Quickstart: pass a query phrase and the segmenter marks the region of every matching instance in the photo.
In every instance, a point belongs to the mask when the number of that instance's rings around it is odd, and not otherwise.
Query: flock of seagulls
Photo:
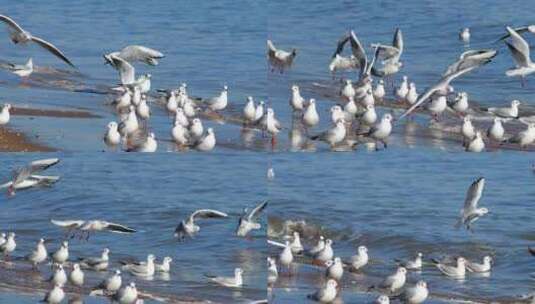
[[[53,270],[51,276],[48,280],[53,288],[47,292],[43,301],[47,303],[56,304],[62,303],[66,296],[64,288],[68,283],[81,292],[86,284],[84,280],[86,271],[104,272],[112,269],[111,251],[105,247],[99,256],[93,257],[80,257],[75,260],[70,254],[69,240],[77,238],[82,241],[89,241],[90,233],[101,232],[107,232],[121,234],[128,234],[137,233],[136,229],[121,224],[98,219],[89,220],[69,219],[62,220],[50,219],[51,224],[65,230],[64,237],[56,251],[49,252],[44,238],[39,239],[32,251],[23,258],[30,264],[35,271],[39,271],[39,266],[50,261]],[[122,273],[128,273],[134,278],[153,278],[156,273],[170,273],[173,259],[167,256],[162,259],[161,263],[157,263],[155,255],[149,253],[144,261],[120,260],[113,274],[96,287],[92,288],[91,295],[99,295],[108,297],[113,301],[123,304],[143,303],[134,281],[122,287]],[[59,159],[54,158],[32,161],[27,165],[14,170],[12,180],[3,184],[0,188],[6,189],[8,195],[13,196],[20,190],[53,185],[49,182],[44,184],[35,181],[50,179],[55,181],[59,180],[59,176],[41,176],[37,174],[59,163]],[[222,219],[230,217],[227,213],[211,209],[201,209],[195,211],[185,219],[179,222],[173,235],[179,242],[194,238],[200,231],[200,227],[197,222],[201,219]],[[238,238],[248,238],[253,231],[263,228],[260,222],[262,212],[268,207],[268,201],[263,201],[251,209],[245,208],[239,218],[237,227],[234,233]],[[206,273],[206,279],[215,284],[231,288],[241,288],[243,285],[242,268],[236,268],[233,277],[215,276]],[[17,247],[15,232],[0,233],[0,252],[4,257],[5,262],[10,261]],[[68,274],[67,269],[72,269]]]
[[[274,240],[267,240],[269,244],[281,249],[277,257],[268,257],[268,282],[271,289],[276,283],[281,273],[276,264],[287,270],[287,276],[294,276],[294,263],[304,263],[308,258],[312,258],[312,264],[324,267],[323,278],[323,285],[314,293],[309,295],[308,298],[322,303],[333,303],[340,295],[342,279],[346,271],[359,273],[365,275],[364,269],[370,267],[369,263],[371,259],[367,247],[363,245],[357,247],[356,254],[344,260],[335,254],[333,247],[333,241],[320,236],[316,244],[308,248],[303,247],[299,233],[294,231],[292,236],[284,236],[286,240],[284,244]],[[429,296],[429,289],[426,282],[421,280],[412,285],[408,283],[408,274],[412,271],[420,271],[427,265],[432,265],[443,275],[458,279],[465,279],[467,273],[474,273],[487,274],[491,272],[493,259],[489,256],[484,256],[481,263],[469,260],[464,257],[457,257],[452,266],[451,259],[438,260],[433,258],[430,263],[424,263],[422,253],[418,252],[413,259],[402,260],[394,259],[396,270],[378,284],[370,287],[368,291],[380,292],[374,303],[379,304],[387,304],[396,299],[402,303],[415,304],[423,303]],[[481,177],[474,181],[468,189],[463,207],[458,222],[454,225],[457,229],[464,225],[468,231],[473,231],[474,223],[489,212],[487,208],[478,207],[485,185],[485,179]]]

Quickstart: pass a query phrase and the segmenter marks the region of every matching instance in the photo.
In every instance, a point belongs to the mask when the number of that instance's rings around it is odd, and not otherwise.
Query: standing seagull
[[[8,123],[10,120],[10,111],[12,107],[11,104],[5,103],[7,104],[4,104],[1,111],[0,112],[0,125],[4,125]]]
[[[199,226],[195,224],[195,218],[200,218],[204,219],[211,218],[226,218],[228,215],[225,213],[216,210],[206,209],[200,209],[202,210],[197,210],[190,215],[186,220],[181,221],[177,227],[176,227],[174,235],[182,240],[187,236],[192,237],[200,230]]]
[[[15,44],[24,44],[28,42],[34,42],[46,49],[54,55],[73,67],[75,67],[67,57],[58,49],[52,44],[38,37],[34,36],[29,32],[20,27],[16,22],[9,17],[4,15],[0,15],[0,21],[3,21],[8,27],[10,37],[11,41]]]
[[[398,296],[392,298],[399,298],[403,303],[412,304],[419,304],[424,302],[427,298],[429,294],[429,289],[428,291],[427,285],[425,281],[417,281],[416,285],[406,288],[403,293]]]
[[[282,74],[286,68],[290,68],[293,62],[293,61],[297,54],[297,50],[295,48],[290,52],[279,49],[276,48],[271,40],[267,40],[268,54],[268,58],[273,72],[277,68]]]
[[[158,51],[144,46],[136,45],[125,46],[121,51],[114,52],[107,54],[103,55],[107,63],[114,65],[113,64],[111,57],[113,55],[121,58],[129,62],[137,62],[135,61],[143,62],[149,65],[153,65],[154,66],[158,64],[158,59],[164,58],[164,54]]]
[[[468,230],[471,230],[471,225],[482,216],[489,212],[487,208],[478,208],[478,203],[482,195],[484,189],[485,183],[485,178],[481,177],[472,183],[467,192],[463,209],[461,209],[460,213],[460,217],[455,227],[460,229],[461,225],[465,225]]]
[[[261,228],[261,223],[256,222],[261,212],[268,206],[268,201],[264,201],[260,203],[260,204],[250,211],[246,209],[244,211],[244,215],[240,217],[238,227],[236,233],[237,236],[245,237],[249,232],[253,230],[257,230]]]
[[[530,56],[530,47],[528,43],[516,32],[510,27],[506,27],[507,30],[511,37],[511,43],[504,41],[511,53],[514,61],[515,61],[516,67],[512,69],[507,70],[505,74],[509,77],[519,76],[521,77],[522,85],[523,87],[525,84],[525,79],[524,77],[535,72],[535,63],[532,62]]]

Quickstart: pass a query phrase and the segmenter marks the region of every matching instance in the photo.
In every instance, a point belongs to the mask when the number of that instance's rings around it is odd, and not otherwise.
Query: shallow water
[[[495,269],[489,278],[470,277],[462,283],[441,276],[431,267],[409,277],[411,282],[421,277],[429,282],[432,292],[473,299],[509,298],[532,291],[530,258],[525,249],[533,240],[529,223],[535,214],[530,209],[533,179],[530,154],[525,152],[497,151],[473,155],[462,152],[460,145],[451,141],[412,135],[412,125],[398,125],[387,150],[376,153],[361,145],[354,153],[329,153],[327,145],[317,143],[307,149],[318,153],[292,153],[287,134],[291,126],[291,113],[287,105],[291,83],[329,82],[328,64],[338,38],[349,29],[354,29],[364,45],[376,42],[390,43],[395,27],[402,28],[405,42],[402,74],[416,82],[419,92],[439,78],[443,70],[466,48],[457,38],[459,29],[468,25],[472,31],[471,48],[498,48],[500,53],[490,64],[452,83],[483,105],[504,105],[517,98],[529,105],[534,81],[528,78],[528,88],[522,89],[518,80],[507,78],[503,72],[513,64],[505,45],[491,43],[503,33],[505,24],[517,26],[530,24],[532,15],[524,1],[464,1],[453,4],[442,1],[265,1],[159,1],[151,3],[136,0],[121,8],[98,1],[85,1],[74,6],[60,0],[23,2],[5,1],[4,12],[32,32],[55,43],[77,65],[82,75],[35,73],[27,83],[0,69],[1,102],[9,102],[18,107],[86,109],[99,118],[81,119],[14,116],[9,126],[29,134],[31,138],[61,150],[62,163],[51,171],[64,177],[54,188],[22,192],[12,199],[0,198],[4,206],[0,214],[1,230],[15,230],[19,237],[18,256],[26,254],[42,234],[54,239],[48,248],[55,248],[62,233],[49,223],[50,218],[103,218],[128,224],[143,231],[131,236],[99,234],[86,243],[72,240],[73,255],[98,254],[102,247],[113,243],[112,260],[127,257],[143,259],[150,250],[160,257],[170,254],[175,260],[170,281],[145,282],[147,290],[230,303],[265,297],[265,254],[278,252],[265,246],[262,231],[252,240],[239,240],[232,235],[239,212],[267,197],[272,202],[266,212],[275,220],[301,219],[324,228],[333,241],[337,256],[350,257],[357,245],[366,244],[377,263],[364,272],[374,279],[393,271],[392,258],[412,256],[418,250],[428,257],[461,254],[478,259],[488,253],[495,258]],[[118,83],[116,72],[103,64],[102,54],[130,44],[141,44],[158,49],[167,55],[157,67],[135,66],[140,73],[152,73],[153,88],[168,88],[186,80],[191,96],[214,97],[225,83],[230,87],[231,110],[226,114],[237,115],[249,94],[269,102],[284,126],[275,154],[248,151],[270,151],[269,141],[257,132],[241,132],[239,124],[204,122],[215,129],[219,142],[213,154],[165,153],[150,155],[96,153],[105,149],[101,139],[106,123],[116,118],[104,90]],[[494,213],[477,222],[474,234],[452,229],[467,187],[478,175],[488,178],[482,204]],[[178,220],[199,207],[219,208],[233,214],[230,220],[205,221],[200,236],[181,245],[171,237]],[[274,303],[301,303],[319,284],[318,270],[304,265],[296,280],[282,280],[274,291]],[[0,45],[0,59],[21,64],[31,56],[37,66],[68,70],[67,66],[36,46],[16,47],[4,37]],[[268,73],[265,60],[265,37],[284,49],[299,49],[294,68],[287,74]],[[246,288],[238,293],[207,284],[202,273],[230,274],[237,265],[245,268]],[[159,152],[175,151],[175,146],[168,142],[171,120],[161,108],[154,107],[150,126],[160,140]],[[11,167],[51,155],[3,154],[1,174],[7,175]],[[341,294],[346,303],[370,301],[375,295],[361,294],[361,286],[347,286]],[[305,97],[317,97],[322,122],[312,133],[321,131],[328,126],[328,108],[334,103],[305,91]],[[28,296],[0,292],[0,302],[34,303],[41,295]],[[277,178],[266,185],[265,175],[268,162],[273,165]],[[535,41],[529,33],[525,35],[529,43]]]

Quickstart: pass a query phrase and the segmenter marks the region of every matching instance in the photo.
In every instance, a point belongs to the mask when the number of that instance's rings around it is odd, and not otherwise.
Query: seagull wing
[[[514,59],[516,63],[520,66],[527,66],[530,61],[530,51],[528,43],[515,31],[511,28],[507,26],[507,30],[511,36],[511,43],[506,42],[507,45],[512,53]]]
[[[135,82],[135,68],[128,62],[120,57],[119,57],[115,55],[111,55],[110,58],[112,61],[112,65],[119,71],[121,79],[121,84],[126,85],[131,84]]]
[[[409,114],[413,111],[418,107],[438,90],[438,85],[443,84],[447,85],[454,79],[474,69],[480,65],[475,65],[457,71],[453,73],[447,75],[443,77],[437,85],[433,86],[420,96],[417,101],[397,119],[401,119]],[[484,62],[486,63],[490,61]]]
[[[275,54],[277,51],[276,47],[274,45],[271,40],[267,40],[268,53],[269,57],[275,57]]]
[[[42,47],[46,49],[54,55],[62,60],[69,65],[75,68],[75,66],[59,49],[49,42],[45,40],[35,36],[32,36],[31,39],[34,42],[38,44]]]
[[[147,58],[162,58],[165,56],[160,52],[150,48],[138,45],[132,45],[126,47],[122,49],[119,55],[122,58],[128,61],[142,60],[143,62]]]
[[[55,225],[63,228],[70,229],[76,229],[81,227],[85,222],[84,220],[57,220],[51,219],[50,222]]]
[[[45,159],[33,161],[29,164],[30,169],[32,174],[34,174],[45,170],[52,166],[56,165],[60,160],[57,158],[52,158],[48,159]]]
[[[274,246],[282,248],[286,248],[286,245],[282,243],[271,240],[267,240],[267,243]]]
[[[528,27],[526,26],[522,27],[514,28],[514,31],[518,33],[522,33],[528,31]],[[507,34],[505,34],[499,38],[496,42],[498,42],[507,39],[510,35],[509,31]]]
[[[259,216],[260,213],[267,207],[268,203],[268,201],[267,200],[262,202],[257,206],[249,213],[247,217],[249,221],[250,221]]]
[[[400,55],[402,54],[404,45],[403,44],[403,37],[401,29],[397,28],[396,29],[394,36],[392,45],[396,48],[397,48],[399,53],[398,56],[402,56]]]
[[[133,233],[137,232],[136,230],[120,224],[108,222],[104,222],[105,226],[105,229],[112,232],[121,233]]]
[[[14,20],[9,17],[4,15],[0,15],[0,21],[2,21],[7,24],[10,28],[18,32],[24,32],[24,31]]]
[[[332,56],[332,58],[336,57],[336,55],[338,55],[342,53],[345,45],[349,40],[350,39],[350,35],[346,34],[341,38],[340,38],[337,44],[337,46],[336,50]]]
[[[364,49],[362,45],[358,39],[354,31],[350,31],[350,39],[352,52],[355,57],[359,62],[360,66],[360,77],[364,74],[367,69],[367,57]]]
[[[194,220],[196,218],[204,218],[202,219],[211,218],[224,218],[228,216],[228,214],[216,210],[208,209],[199,209],[201,210],[197,210],[190,215],[190,220]]]
[[[485,183],[485,178],[481,177],[474,181],[468,189],[466,196],[464,205],[463,209],[464,213],[467,213],[477,208],[477,205],[482,195],[482,193],[484,189]]]

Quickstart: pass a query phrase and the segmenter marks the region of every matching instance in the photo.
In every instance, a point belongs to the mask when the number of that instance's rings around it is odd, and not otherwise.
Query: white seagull
[[[324,286],[317,290],[314,294],[308,295],[308,298],[316,301],[322,303],[330,303],[335,300],[335,299],[337,295],[337,288],[338,284],[335,280],[331,279],[329,279]]]
[[[257,230],[261,228],[261,224],[257,222],[258,217],[259,217],[261,212],[267,207],[269,201],[263,201],[258,205],[254,208],[248,212],[247,207],[244,211],[244,213],[239,219],[238,226],[236,231],[236,235],[241,237],[245,237],[250,232],[253,230]]]
[[[13,73],[21,77],[29,77],[33,72],[33,61],[31,57],[27,62],[26,64],[21,65],[9,64],[8,69]]]
[[[195,219],[207,219],[212,218],[216,219],[229,217],[227,214],[216,210],[208,209],[201,209],[193,212],[186,220],[182,220],[176,228],[174,235],[182,241],[185,237],[192,237],[199,232],[200,228],[199,226],[195,224]]]
[[[129,62],[137,62],[135,61],[143,62],[149,65],[153,65],[153,66],[158,64],[158,59],[164,58],[164,54],[158,51],[144,46],[136,45],[125,46],[121,51],[114,52],[107,54],[103,55],[107,63],[113,64],[112,61],[111,56],[119,57]]]
[[[291,52],[290,52],[279,49],[276,48],[271,40],[267,40],[268,53],[267,53],[269,62],[272,68],[272,71],[277,68],[282,74],[286,68],[287,69],[291,67],[295,58],[297,54],[297,50],[293,48]]]
[[[15,44],[24,44],[29,42],[33,42],[44,48],[71,66],[75,67],[69,59],[57,48],[54,45],[47,41],[31,34],[31,33],[25,30],[9,17],[4,15],[0,15],[0,21],[4,22],[8,27],[10,37],[11,41]]]
[[[87,269],[91,269],[97,271],[103,271],[107,269],[109,264],[109,255],[110,251],[108,248],[104,248],[102,252],[100,257],[79,258],[79,263],[82,268]]]
[[[520,76],[524,86],[526,76],[535,72],[535,63],[533,63],[530,57],[530,46],[516,31],[509,27],[506,28],[511,37],[511,43],[504,41],[510,51],[516,66],[515,68],[510,69],[505,72],[506,76],[511,77]]]
[[[4,125],[8,123],[10,120],[10,111],[12,107],[11,104],[7,103],[5,104],[4,104],[1,111],[0,112],[0,125]]]
[[[486,208],[478,208],[478,204],[483,192],[485,185],[485,178],[480,177],[471,184],[467,191],[465,200],[464,205],[460,212],[460,217],[455,226],[456,228],[460,228],[464,224],[468,230],[471,230],[471,225],[481,217],[488,213],[490,211]]]
[[[51,185],[59,180],[59,176],[48,176],[36,175],[39,173],[60,162],[58,158],[51,158],[49,159],[45,159],[33,161],[27,165],[23,167],[14,170],[12,180],[1,185],[0,184],[0,189],[7,188],[8,194],[14,195],[16,190],[21,190],[26,189],[37,186],[46,186]]]
[[[216,276],[204,275],[211,281],[217,284],[225,287],[234,288],[241,288],[243,284],[243,276],[242,278],[243,270],[240,268],[235,268],[233,277],[220,277]]]

